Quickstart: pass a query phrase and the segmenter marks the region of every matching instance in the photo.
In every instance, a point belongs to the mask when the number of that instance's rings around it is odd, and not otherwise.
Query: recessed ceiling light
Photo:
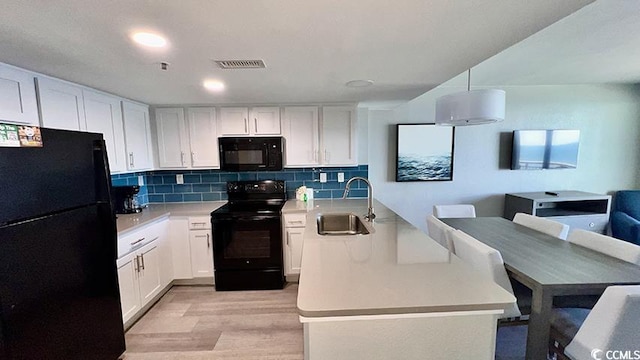
[[[354,80],[347,82],[345,85],[348,87],[358,88],[363,87],[367,87],[373,85],[374,81],[370,80]]]
[[[167,40],[163,37],[157,34],[146,32],[137,32],[133,33],[131,37],[133,41],[139,44],[144,46],[158,48],[163,47],[167,45]]]
[[[207,90],[212,91],[216,91],[216,92],[224,90],[225,86],[221,81],[213,80],[204,80],[203,85]]]

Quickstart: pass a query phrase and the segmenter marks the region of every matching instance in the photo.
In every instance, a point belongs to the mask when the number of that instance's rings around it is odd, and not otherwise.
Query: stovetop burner
[[[211,216],[217,216],[229,214],[279,214],[286,200],[285,182],[277,180],[263,180],[261,181],[240,181],[227,183],[227,191],[229,202],[213,212]]]

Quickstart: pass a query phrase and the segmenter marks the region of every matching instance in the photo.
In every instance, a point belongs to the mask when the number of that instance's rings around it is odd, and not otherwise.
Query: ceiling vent
[[[220,68],[225,69],[249,69],[266,68],[265,64],[263,60],[213,60]]]

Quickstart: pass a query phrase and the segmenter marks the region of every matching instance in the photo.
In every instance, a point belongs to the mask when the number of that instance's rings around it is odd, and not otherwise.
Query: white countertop
[[[368,235],[342,236],[322,236],[317,234],[316,216],[320,213],[351,212],[360,215],[365,214],[367,209],[366,200],[316,200],[313,204],[290,200],[283,209],[283,213],[307,211],[307,225],[305,229],[301,271],[297,302],[300,315],[307,317],[422,313],[502,309],[515,301],[515,297],[494,283],[480,277],[467,265],[421,231],[408,223],[379,202],[374,202],[376,217],[374,224],[366,223],[372,232]]]
[[[118,234],[122,235],[139,227],[152,222],[162,217],[170,216],[209,216],[211,212],[226,204],[226,201],[213,201],[209,202],[183,203],[150,204],[139,213],[135,214],[117,214],[117,226]]]

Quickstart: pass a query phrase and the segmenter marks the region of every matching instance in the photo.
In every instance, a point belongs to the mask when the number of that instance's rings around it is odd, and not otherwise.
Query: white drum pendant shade
[[[494,89],[481,89],[461,92],[447,95],[441,97],[436,100],[436,109],[435,122],[437,125],[458,126],[463,126],[484,124],[502,121],[505,119],[505,103],[506,94],[504,90]]]

